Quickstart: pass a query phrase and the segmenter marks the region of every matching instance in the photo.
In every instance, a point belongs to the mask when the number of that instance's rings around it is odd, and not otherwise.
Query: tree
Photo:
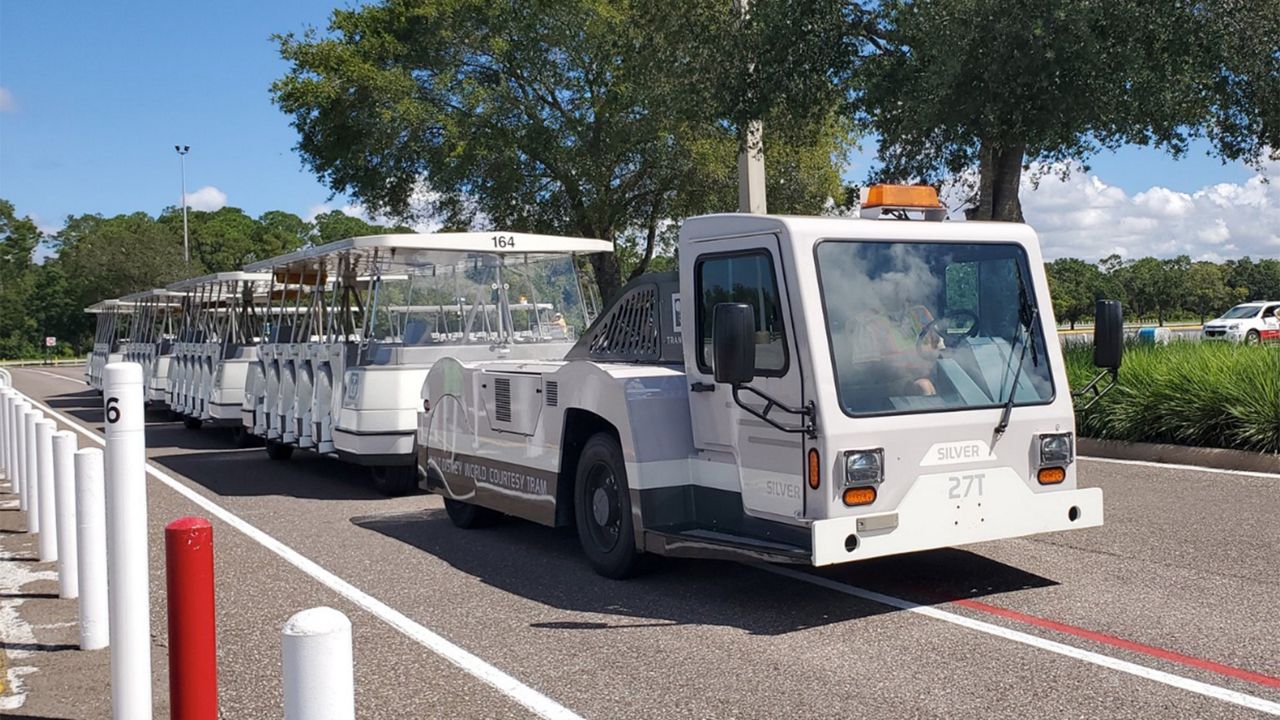
[[[1217,313],[1239,301],[1243,293],[1243,289],[1233,288],[1227,285],[1225,272],[1222,267],[1214,263],[1201,261],[1191,264],[1187,271],[1187,281],[1186,306],[1198,315],[1202,324],[1213,314]]]
[[[32,264],[32,255],[42,236],[35,223],[28,217],[17,217],[13,204],[6,200],[0,199],[0,282],[17,277],[24,273]]]
[[[1077,320],[1092,317],[1095,301],[1104,296],[1103,277],[1098,267],[1078,259],[1070,258],[1061,258],[1050,263],[1047,267],[1055,316],[1060,321],[1066,320],[1074,330]]]
[[[785,62],[763,63],[755,75],[747,72],[750,47],[761,48],[758,32],[738,33],[753,43],[734,44],[741,21],[725,0],[674,1],[544,0],[496,4],[481,0],[388,0],[332,15],[327,36],[314,31],[276,38],[291,71],[272,85],[275,103],[294,120],[302,158],[333,190],[354,196],[374,213],[400,218],[431,217],[455,228],[482,224],[516,230],[560,233],[639,243],[633,274],[646,270],[666,222],[695,213],[734,208],[739,132],[734,114],[752,113],[766,121],[771,201],[777,210],[814,212],[840,193],[839,162],[849,143],[850,126],[837,120],[832,104],[816,117],[810,106],[781,107],[730,91],[730,78],[763,76],[776,88],[789,67]],[[602,295],[608,298],[622,281],[618,257],[606,254],[590,257]],[[799,45],[769,48],[774,59],[793,51],[798,66],[831,58]],[[814,97],[809,88],[831,84],[826,74],[796,84],[797,96]],[[785,26],[798,39],[803,23],[792,17]],[[782,15],[765,0],[755,6],[765,15]]]
[[[1260,162],[1280,143],[1280,65],[1274,40],[1280,25],[1280,3],[1215,0],[1192,3],[1175,0],[1029,0],[1012,4],[1004,0],[891,0],[882,4],[876,52],[859,68],[857,100],[863,121],[881,137],[882,176],[892,179],[920,178],[932,182],[963,176],[976,167],[970,219],[1021,221],[1019,187],[1027,164],[1066,172],[1102,149],[1132,143],[1162,147],[1179,156],[1194,136],[1208,136],[1220,157]]]
[[[184,278],[197,276],[208,271],[194,258],[190,265],[184,262],[180,229],[175,233],[172,228],[142,212],[108,218],[93,216],[88,222],[70,218],[66,229],[58,233],[60,250],[57,258],[68,281],[68,293],[81,308],[106,298],[114,298],[137,291],[163,286]]]
[[[250,257],[245,260],[245,264],[287,253],[303,247],[309,239],[313,230],[313,226],[295,214],[282,211],[268,211],[258,217],[253,234],[253,250]]]
[[[390,233],[399,233],[412,232],[409,228],[399,227],[390,228],[379,225],[369,223],[358,217],[349,216],[337,209],[317,216],[314,222],[315,230],[315,241],[317,245],[321,245],[353,237]]]

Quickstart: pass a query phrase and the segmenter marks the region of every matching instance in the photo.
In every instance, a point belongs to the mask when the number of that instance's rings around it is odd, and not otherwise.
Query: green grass
[[[1082,436],[1104,439],[1151,442],[1280,453],[1280,348],[1214,343],[1176,342],[1166,346],[1127,346],[1117,387],[1088,410],[1077,410],[1077,427]],[[1073,388],[1083,387],[1096,372],[1092,365],[1092,347],[1086,344],[1064,348],[1069,379]]]

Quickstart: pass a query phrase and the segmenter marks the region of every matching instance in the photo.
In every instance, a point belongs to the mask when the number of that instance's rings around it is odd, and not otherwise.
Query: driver
[[[938,350],[944,347],[943,338],[932,325],[935,316],[925,305],[906,304],[897,318],[893,317],[880,308],[870,308],[859,313],[852,321],[852,360],[856,363],[880,361],[891,367],[893,377],[885,379],[896,384],[900,395],[937,395],[937,390],[932,378],[936,357],[930,358],[916,350],[926,348]],[[927,333],[920,337],[927,327]]]

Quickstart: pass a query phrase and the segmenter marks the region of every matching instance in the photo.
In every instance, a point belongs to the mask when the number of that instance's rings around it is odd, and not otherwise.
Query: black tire
[[[374,466],[370,468],[373,485],[381,494],[390,497],[397,497],[407,495],[417,489],[417,465],[405,465],[403,466]]]
[[[1249,330],[1245,339],[1245,344],[1250,345],[1256,345],[1260,343],[1260,333],[1256,330]]]
[[[596,572],[606,577],[620,579],[633,575],[637,570],[641,553],[636,547],[630,499],[621,447],[612,434],[598,433],[588,440],[579,456],[574,489],[574,506],[578,538],[590,564]]]
[[[293,446],[273,440],[266,440],[266,453],[271,460],[280,461],[286,461],[290,459],[294,450]]]
[[[184,427],[190,430],[199,430],[202,426],[202,421],[200,418],[190,417],[183,417],[183,423]]]
[[[444,497],[444,506],[446,513],[451,521],[456,527],[464,529],[474,529],[486,527],[493,525],[499,517],[498,513],[488,508]]]
[[[231,434],[233,444],[238,448],[246,448],[250,447],[256,443],[257,438],[253,435],[242,425],[233,428]]]

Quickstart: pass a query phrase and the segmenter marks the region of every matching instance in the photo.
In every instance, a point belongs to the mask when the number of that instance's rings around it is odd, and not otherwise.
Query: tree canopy
[[[484,0],[390,0],[332,14],[328,31],[279,36],[280,53],[292,66],[273,86],[274,99],[299,131],[298,149],[307,164],[335,191],[353,195],[376,213],[403,218],[430,216],[450,227],[482,226],[577,235],[636,244],[633,273],[645,271],[665,223],[691,214],[735,208],[737,155],[741,142],[737,119],[750,115],[765,119],[770,205],[782,212],[817,212],[841,192],[840,169],[852,136],[836,105],[814,102],[826,92],[839,94],[834,79],[808,70],[827,65],[841,46],[821,43],[839,32],[802,34],[804,16],[786,16],[777,0],[759,0],[747,22],[724,0],[539,0],[495,4]],[[734,91],[738,78],[763,75],[775,87],[794,79],[793,101]],[[616,255],[591,258],[602,293],[607,297],[623,280]],[[762,52],[761,36],[768,26],[797,42]],[[841,3],[813,2],[828,17],[841,13]]]
[[[1019,0],[888,0],[878,5],[876,29],[868,36],[879,51],[869,54],[858,70],[856,104],[860,118],[881,138],[882,176],[894,179],[918,178],[932,182],[963,176],[974,167],[972,219],[1022,220],[1019,187],[1025,165],[1067,170],[1101,150],[1129,143],[1157,146],[1179,156],[1194,138],[1207,137],[1220,158],[1259,163],[1280,143],[1280,3],[1250,0]]]

